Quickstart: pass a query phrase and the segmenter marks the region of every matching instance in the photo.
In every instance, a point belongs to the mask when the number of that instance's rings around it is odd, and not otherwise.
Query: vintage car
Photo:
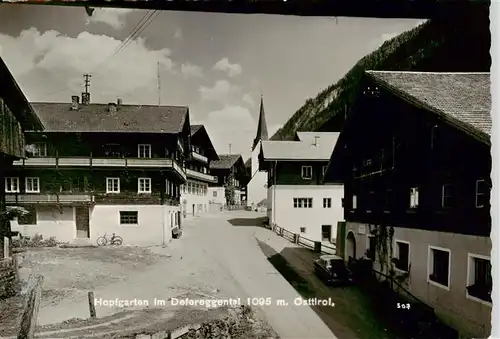
[[[330,285],[347,285],[353,282],[352,278],[352,274],[345,264],[343,258],[336,255],[321,255],[320,258],[314,261],[314,269],[315,273],[325,284]]]

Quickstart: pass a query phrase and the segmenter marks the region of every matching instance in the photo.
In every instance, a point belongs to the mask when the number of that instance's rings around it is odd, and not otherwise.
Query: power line
[[[108,64],[110,60],[123,50],[141,33],[152,23],[161,12],[158,10],[153,10],[155,11],[150,11],[144,15],[144,16],[134,28],[127,38],[119,45],[108,59],[101,63],[97,65],[94,69],[94,71],[100,67],[103,68]],[[101,72],[96,72],[95,76],[102,74],[102,70]]]

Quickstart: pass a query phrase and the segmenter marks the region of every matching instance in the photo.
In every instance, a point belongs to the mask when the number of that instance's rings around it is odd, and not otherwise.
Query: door
[[[87,207],[75,207],[75,219],[77,234],[77,238],[90,238],[89,215],[89,208]]]
[[[332,226],[330,225],[322,225],[322,241],[331,241],[331,234]]]
[[[192,215],[195,216],[195,204],[192,204]]]

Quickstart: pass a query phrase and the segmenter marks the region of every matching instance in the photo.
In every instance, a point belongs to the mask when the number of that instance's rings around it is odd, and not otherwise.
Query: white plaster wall
[[[468,253],[490,257],[491,241],[490,237],[483,237],[432,231],[394,227],[394,241],[399,240],[410,242],[410,260],[411,266],[408,290],[423,301],[435,308],[436,314],[453,327],[459,329],[468,337],[488,337],[490,329],[490,313],[492,309],[491,305],[467,298],[466,292],[468,263]],[[428,282],[429,271],[428,273],[429,246],[434,246],[449,249],[451,253],[450,286],[448,290]],[[349,222],[347,225],[346,236],[350,229],[356,237],[356,247],[357,257],[362,257],[369,245],[368,235],[369,231],[369,225]],[[366,231],[359,235],[359,226]]]
[[[337,223],[343,220],[343,211],[341,199],[342,199],[344,192],[342,185],[277,185],[268,188],[268,214],[271,223],[275,223],[280,227],[282,227],[294,233],[298,233],[303,236],[314,241],[322,241],[322,225],[331,225],[331,239],[336,238],[337,228]],[[313,198],[313,208],[293,208],[293,198]],[[332,198],[331,208],[323,208],[323,198]],[[306,233],[300,233],[300,227],[306,227]]]
[[[171,216],[176,212],[180,211],[180,207],[176,206],[162,205],[97,205],[90,209],[90,235],[91,241],[95,243],[98,237],[103,236],[105,232],[109,234],[115,233],[123,238],[123,244],[128,245],[149,246],[167,244],[171,239],[171,222],[176,218]],[[138,225],[120,225],[119,211],[138,211]]]
[[[75,212],[73,207],[63,207],[62,211],[55,207],[39,206],[36,209],[36,218],[37,222],[36,225],[19,225],[16,217],[16,220],[11,221],[11,230],[19,232],[24,236],[33,236],[36,234],[41,234],[45,240],[51,237],[55,237],[59,241],[68,242],[73,240],[76,236]]]
[[[208,201],[212,203],[213,204],[226,205],[225,192],[225,187],[215,186],[213,187],[209,187],[207,193],[208,191],[208,198],[207,196]],[[216,192],[216,196],[214,198],[214,192]]]
[[[209,208],[209,199],[210,193],[207,189],[207,195],[195,195],[187,193],[181,194],[181,199],[180,199],[183,212],[185,211],[186,218],[193,217],[193,203],[195,206],[195,216],[203,215],[201,214],[208,212]],[[202,205],[202,209],[200,212],[197,208],[200,203]]]
[[[260,152],[261,146],[261,142],[260,140],[252,152],[251,169],[251,179],[247,185],[247,206],[251,206],[257,204],[261,201],[266,198],[267,194],[267,172],[259,172],[259,163],[258,156]]]

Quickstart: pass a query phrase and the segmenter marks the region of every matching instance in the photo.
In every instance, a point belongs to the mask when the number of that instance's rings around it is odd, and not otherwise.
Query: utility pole
[[[160,72],[160,63],[158,60],[157,65],[157,72],[158,90],[158,106],[161,106],[161,89]]]
[[[84,74],[84,79],[85,93],[87,94],[89,93],[90,83],[90,78],[93,77],[89,74]]]

